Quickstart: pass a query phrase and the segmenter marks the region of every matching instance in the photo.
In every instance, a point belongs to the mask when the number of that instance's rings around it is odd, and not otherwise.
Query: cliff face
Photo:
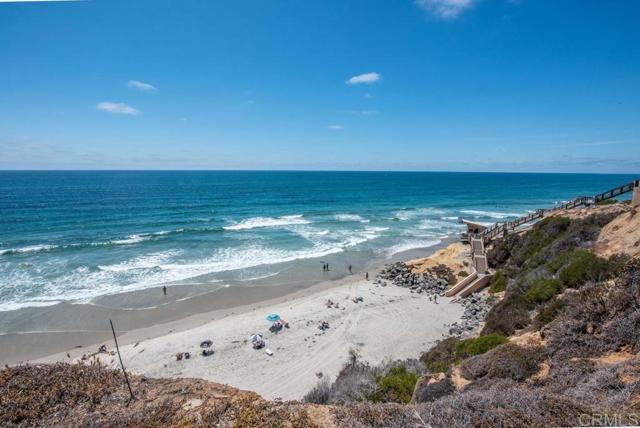
[[[602,257],[610,257],[619,254],[625,254],[631,257],[640,257],[640,212],[636,209],[629,209],[619,215],[602,229],[594,246],[594,252]]]
[[[306,398],[319,404],[270,402],[253,393],[197,379],[180,380],[132,378],[136,399],[131,403],[121,373],[95,365],[53,365],[13,367],[0,371],[0,426],[219,426],[254,427],[275,426],[303,427],[510,426],[568,426],[612,424],[637,425],[640,418],[640,234],[640,214],[624,205],[575,210],[546,218],[527,232],[497,241],[488,253],[491,266],[500,272],[500,284],[492,284],[491,307],[479,336],[468,339],[448,338],[425,352],[420,358],[373,367],[353,357],[332,385],[325,380]]]

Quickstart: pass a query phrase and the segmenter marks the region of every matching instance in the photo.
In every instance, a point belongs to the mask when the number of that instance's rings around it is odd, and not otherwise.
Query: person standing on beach
[[[368,272],[366,272],[365,277],[367,281],[369,280],[369,276]]]
[[[348,267],[349,272],[351,275],[352,271],[352,267],[351,263]]]
[[[327,271],[331,270],[329,268],[329,263],[326,263],[326,271]]]
[[[163,293],[165,297],[167,294],[167,287],[165,286],[163,286]]]

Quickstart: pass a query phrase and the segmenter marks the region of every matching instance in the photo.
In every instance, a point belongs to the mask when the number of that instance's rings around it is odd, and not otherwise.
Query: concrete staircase
[[[450,297],[460,294],[460,296],[465,297],[475,292],[480,290],[489,284],[493,275],[489,271],[485,248],[483,239],[473,237],[470,239],[471,251],[475,271],[470,274],[459,282],[445,293],[445,296]]]

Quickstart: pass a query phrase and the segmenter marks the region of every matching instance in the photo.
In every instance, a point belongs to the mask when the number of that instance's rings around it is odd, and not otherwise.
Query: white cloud
[[[157,88],[150,84],[135,80],[129,80],[127,86],[130,88],[138,90],[144,92],[153,92],[157,90]]]
[[[347,80],[346,83],[350,85],[357,84],[371,84],[376,82],[380,80],[381,75],[375,72],[368,73],[362,74],[354,76]]]
[[[333,130],[341,130],[344,128],[342,125],[334,124],[333,124],[328,126],[328,129]]]
[[[124,103],[101,102],[96,105],[97,109],[111,113],[115,114],[119,114],[136,115],[140,113],[140,111]]]
[[[469,9],[478,1],[476,0],[415,0],[415,3],[419,6],[433,14],[437,17],[443,19],[456,19],[460,14]]]

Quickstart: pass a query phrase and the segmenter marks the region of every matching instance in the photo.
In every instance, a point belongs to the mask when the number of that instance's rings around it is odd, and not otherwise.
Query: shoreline
[[[244,313],[280,303],[305,297],[359,281],[360,273],[323,281],[295,282],[285,284],[219,288],[204,294],[174,301],[166,305],[149,309],[117,309],[91,304],[80,304],[62,303],[54,306],[29,308],[0,315],[0,326],[5,333],[0,335],[0,364],[9,364],[53,360],[67,360],[66,351],[74,358],[86,352],[95,351],[96,345],[112,340],[107,319],[113,319],[121,345],[132,344],[141,340],[147,340],[176,332],[196,328],[204,324],[240,313]],[[434,246],[402,252],[391,257],[366,266],[372,280],[385,264],[431,255],[455,241],[455,237],[447,237]],[[131,297],[131,292],[106,297],[107,301],[124,301]],[[153,295],[161,294],[161,287],[156,287],[136,294]],[[29,329],[20,329],[28,325]]]
[[[254,392],[269,400],[299,400],[323,378],[334,380],[354,349],[363,360],[375,365],[383,362],[416,357],[448,333],[448,325],[459,320],[464,311],[463,306],[443,296],[436,304],[424,294],[413,293],[407,288],[376,283],[371,271],[369,282],[354,275],[338,281],[316,285],[287,296],[200,315],[211,318],[202,324],[187,326],[195,320],[183,320],[119,334],[120,351],[126,368],[133,373],[155,378],[199,378]],[[119,364],[112,339],[105,341],[107,352],[93,355],[98,347],[94,346],[48,356],[32,362],[38,363],[67,362],[99,362],[117,370]],[[278,312],[291,326],[278,333],[270,333],[265,316],[272,312]],[[260,332],[267,342],[265,349],[255,350],[251,347],[250,335]],[[211,339],[215,353],[210,356],[202,356],[199,343]],[[176,353],[191,352],[191,359],[177,360]],[[321,321],[328,321],[331,327],[324,332],[317,328]],[[432,248],[424,257],[434,256],[438,248]],[[274,355],[267,355],[266,349],[270,349]]]

